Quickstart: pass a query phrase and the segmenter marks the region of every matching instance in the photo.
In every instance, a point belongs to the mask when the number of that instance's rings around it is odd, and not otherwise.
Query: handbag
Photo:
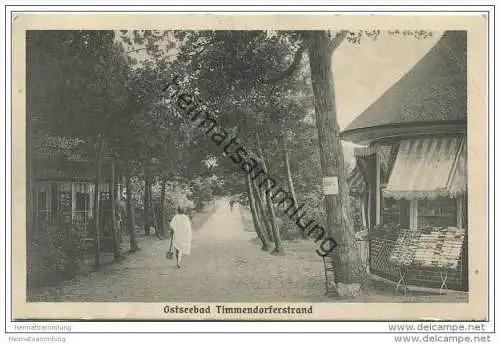
[[[170,241],[170,245],[169,249],[166,254],[166,258],[169,259],[173,259],[173,253],[172,249],[173,241],[173,230],[171,233]]]

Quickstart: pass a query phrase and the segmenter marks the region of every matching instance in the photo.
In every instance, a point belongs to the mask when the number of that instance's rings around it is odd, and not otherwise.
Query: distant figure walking
[[[181,265],[180,265],[183,254],[189,255],[191,251],[192,229],[191,222],[189,218],[186,214],[187,212],[185,208],[179,206],[177,209],[177,213],[170,222],[170,226],[173,232],[173,246],[176,250],[177,268],[181,268]]]
[[[231,211],[233,211],[233,209],[235,201],[234,200],[230,200],[230,203],[229,201]]]

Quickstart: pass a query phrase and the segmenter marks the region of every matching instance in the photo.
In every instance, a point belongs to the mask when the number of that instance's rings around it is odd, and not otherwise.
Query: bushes
[[[323,225],[326,229],[327,223],[327,218],[324,206],[324,195],[320,187],[312,188],[309,192],[303,194],[298,204],[304,203],[303,212],[307,214],[304,218],[313,219],[318,224]],[[356,233],[364,229],[362,222],[360,204],[357,198],[349,195],[351,213],[350,214],[354,227]],[[284,221],[283,225],[288,225],[288,234],[295,238],[293,231],[297,230],[297,234],[299,234],[298,228],[294,220],[290,220],[288,216],[283,216]]]
[[[308,192],[302,194],[298,201],[297,207],[304,203],[304,205],[300,213],[305,214],[303,220],[304,221],[314,220],[318,224],[322,224],[326,225],[326,218],[323,203],[323,196],[319,187],[315,188],[311,188]],[[280,233],[283,240],[293,240],[302,237],[302,234],[300,228],[296,223],[296,216],[290,219],[290,214],[285,214],[282,210],[277,213],[280,215]]]
[[[43,254],[43,258],[50,267],[59,275],[71,277],[75,276],[83,268],[84,246],[83,230],[77,225],[62,224],[58,226],[54,225],[49,225],[46,229],[40,236],[39,241],[39,245]]]
[[[199,180],[195,180],[192,184],[192,199],[194,202],[197,210],[203,209],[204,203],[212,202],[214,198],[212,183],[208,180],[203,179]]]
[[[296,225],[295,220],[296,219],[290,219],[290,217],[286,215],[285,215],[278,219],[280,235],[281,239],[286,240],[293,240],[297,239],[301,237],[300,228]]]
[[[299,204],[304,203],[305,205],[303,211],[307,213],[307,218],[314,219],[316,223],[326,225],[327,221],[326,212],[324,206],[324,195],[321,186],[316,186],[310,189],[306,194],[305,192],[299,200]]]

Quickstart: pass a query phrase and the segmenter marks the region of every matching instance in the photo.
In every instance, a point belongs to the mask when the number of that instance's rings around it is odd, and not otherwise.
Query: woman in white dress
[[[177,268],[181,268],[180,264],[183,254],[189,255],[191,251],[192,229],[191,222],[189,218],[186,214],[187,210],[183,207],[179,206],[177,209],[177,213],[170,222],[170,226],[173,232],[173,246],[176,250]]]

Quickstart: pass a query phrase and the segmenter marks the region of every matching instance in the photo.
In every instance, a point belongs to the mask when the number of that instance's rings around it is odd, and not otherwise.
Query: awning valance
[[[467,185],[466,156],[466,140],[462,138],[452,137],[448,138],[433,138],[406,140],[402,141],[386,188],[383,192],[383,196],[399,199],[413,199],[426,198],[433,199],[439,197],[455,197],[466,192]]]
[[[376,153],[376,148],[373,146],[369,146],[371,147],[358,147],[354,148],[354,156],[357,157],[365,157],[373,155]]]

